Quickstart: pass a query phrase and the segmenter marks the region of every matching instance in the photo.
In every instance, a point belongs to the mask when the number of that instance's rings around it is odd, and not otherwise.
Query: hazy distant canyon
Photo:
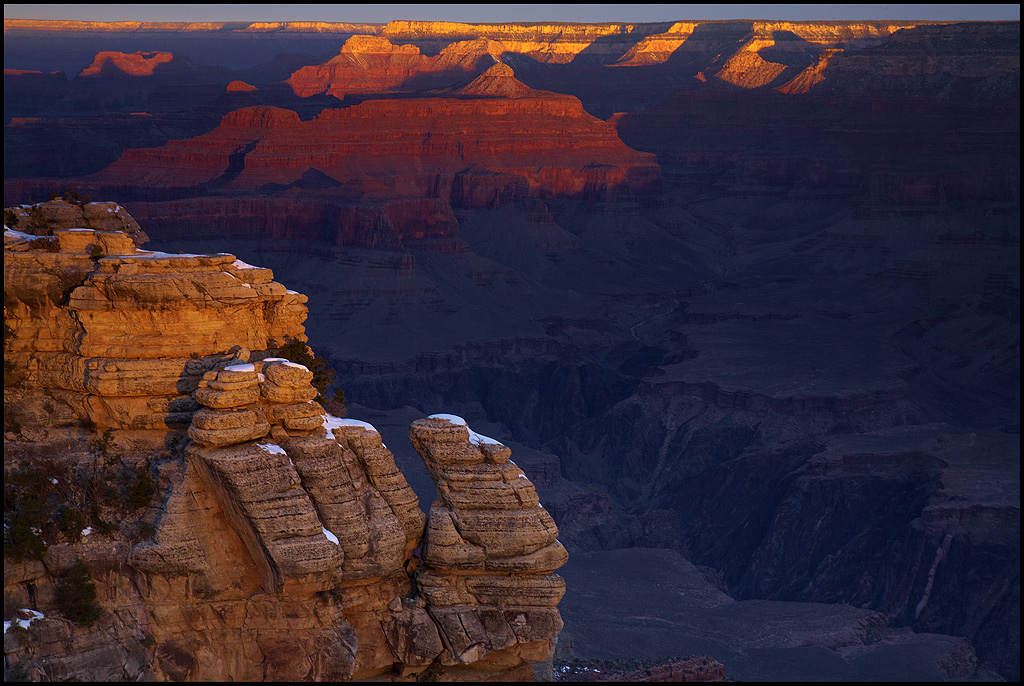
[[[733,679],[1019,679],[1019,363],[1020,23],[686,21],[658,24],[471,24],[401,21],[378,25],[314,23],[145,24],[5,20],[5,206],[25,205],[18,230],[46,234],[27,207],[69,190],[116,204],[172,262],[154,267],[104,244],[102,258],[62,234],[53,253],[5,238],[5,318],[18,318],[17,341],[32,384],[74,373],[57,351],[95,360],[131,359],[129,317],[74,314],[89,283],[115,311],[147,293],[125,260],[183,287],[195,309],[239,307],[238,346],[271,357],[287,336],[303,336],[334,371],[350,417],[373,423],[425,512],[437,493],[407,437],[410,423],[434,412],[452,413],[511,448],[569,552],[562,602],[551,594],[555,557],[543,523],[524,525],[538,537],[517,570],[537,582],[534,615],[479,620],[484,640],[425,654],[410,637],[445,613],[409,603],[387,610],[391,597],[453,597],[443,572],[410,570],[416,515],[365,521],[391,555],[362,601],[350,590],[324,603],[298,649],[277,638],[245,645],[246,660],[299,650],[312,666],[266,667],[259,678],[444,675],[455,657],[521,678],[539,676],[558,635],[555,668],[569,660],[626,660],[711,655]],[[35,459],[47,425],[75,427],[80,420],[180,437],[201,408],[150,399],[122,407],[82,380],[80,389],[46,396],[58,419],[47,419],[38,398],[5,415],[5,453]],[[163,456],[149,520],[178,516],[173,541],[185,547],[187,521],[234,525],[207,493],[179,507],[176,493],[200,493],[175,453]],[[192,360],[231,346],[211,328],[194,350],[167,294],[155,297],[174,350],[146,358]],[[241,662],[218,673],[187,666],[213,649],[196,628],[193,646],[161,655],[160,678],[254,678]],[[259,302],[215,273],[245,281],[251,273],[174,254],[230,254],[274,272],[251,282]],[[373,652],[331,658],[326,647],[335,611]],[[257,573],[231,581],[218,562],[190,579],[260,589]],[[433,424],[413,431],[421,455],[449,439]],[[363,459],[364,477],[382,503],[392,497]],[[126,609],[127,584],[110,581],[108,604]],[[95,339],[70,336],[74,320],[97,326]],[[302,581],[305,590],[331,586],[325,571]],[[174,582],[152,595],[159,613],[173,595]],[[45,287],[27,276],[29,263],[51,274]],[[342,449],[362,456],[369,446],[352,435]],[[24,596],[30,579],[25,575],[4,584]],[[110,580],[127,573],[107,550]],[[453,533],[430,514],[436,541]],[[185,630],[166,619],[167,636]]]

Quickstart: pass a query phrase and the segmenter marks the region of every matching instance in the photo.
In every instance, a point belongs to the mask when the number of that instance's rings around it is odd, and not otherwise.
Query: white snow
[[[500,442],[494,439],[480,434],[467,427],[469,434],[469,439],[471,443],[479,447],[484,444],[498,445],[502,445]]]
[[[446,420],[453,425],[462,426],[466,426],[466,421],[462,418],[456,415],[443,413],[439,413],[437,414],[433,414],[427,417],[429,419],[437,419]]]
[[[438,419],[445,420],[453,425],[460,426],[466,426],[469,433],[469,439],[471,443],[479,447],[484,444],[497,445],[502,445],[500,441],[483,435],[476,432],[469,428],[466,422],[463,418],[456,415],[443,413],[429,415],[428,419]]]
[[[27,613],[30,617],[26,620],[16,618],[10,621],[4,621],[4,634],[13,626],[20,626],[24,622],[26,626],[31,625],[32,622],[39,619],[44,619],[45,615],[40,612],[25,608],[20,610],[20,612]]]
[[[26,239],[30,240],[38,237],[37,236],[9,228],[5,224],[5,238],[8,237],[20,239]]]
[[[267,444],[257,444],[257,447],[262,449],[272,454],[280,454],[287,455],[286,451],[280,446],[276,444],[269,443]]]
[[[94,229],[87,228],[83,228],[79,227],[80,228],[75,228],[67,229],[68,232],[94,232]]]
[[[305,366],[291,361],[287,361],[281,364],[288,367],[301,369],[305,371],[309,371]]]
[[[201,257],[206,256],[201,254],[181,253],[169,253],[161,251],[146,251],[150,254],[141,253],[134,253],[133,256],[142,259],[161,259],[179,257]],[[229,272],[221,272],[227,274]]]
[[[286,292],[289,294],[295,295],[299,295],[301,294],[297,291],[288,289]]]
[[[255,372],[255,366],[252,364],[237,364],[225,367],[225,370],[229,371],[238,372]]]
[[[263,360],[264,363],[281,362],[288,362],[287,358],[275,357],[270,357]]]
[[[51,478],[51,483],[55,485],[59,483],[59,480],[55,478]]]
[[[324,426],[328,431],[345,426],[355,426],[360,427],[367,431],[378,433],[380,432],[370,423],[359,420],[344,418],[339,418],[329,414],[323,415],[324,422]]]
[[[93,533],[93,531],[92,527],[87,527],[81,531],[81,535],[84,537],[89,535]]]
[[[232,266],[238,269],[258,269],[261,267],[254,266],[247,263],[241,260],[236,258],[232,264]]]
[[[334,534],[325,527],[322,526],[322,531],[325,537],[334,544],[339,545],[339,540],[335,534]]]

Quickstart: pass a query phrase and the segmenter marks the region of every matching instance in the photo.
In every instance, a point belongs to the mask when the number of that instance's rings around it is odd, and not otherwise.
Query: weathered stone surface
[[[200,404],[217,409],[229,409],[241,407],[255,403],[259,397],[259,390],[253,387],[231,390],[218,390],[211,388],[200,388],[195,392],[194,397]]]
[[[507,461],[511,451],[495,441],[471,432],[458,418],[428,418],[414,423],[410,430],[410,438],[425,462],[437,486],[438,499],[432,505],[426,540],[426,560],[431,567],[439,569],[486,569],[488,564],[493,569],[549,572],[564,564],[567,558],[563,547],[557,541],[557,526],[539,502],[533,485],[517,466]]]
[[[61,246],[67,245],[70,253],[74,245],[88,254],[88,245],[95,244],[104,249],[105,254],[118,255],[132,253],[132,248],[143,245],[148,238],[139,225],[117,202],[96,202],[84,203],[57,199],[36,205],[45,225],[44,231],[42,225],[34,224],[31,214],[31,206],[23,205],[12,208],[18,219],[18,228],[28,227],[28,232],[45,234],[47,230],[57,234]],[[78,235],[61,235],[65,232]]]
[[[286,404],[295,404],[310,401],[315,399],[317,395],[316,389],[308,385],[301,387],[293,387],[279,386],[271,382],[267,381],[260,383],[260,392],[263,397],[275,403]]]
[[[6,353],[9,360],[28,374],[24,384],[56,396],[77,420],[93,422],[97,427],[153,431],[182,427],[196,408],[190,394],[203,385],[199,399],[223,409],[256,402],[258,395],[256,374],[221,370],[211,379],[202,378],[217,362],[233,357],[228,351],[237,348],[263,351],[303,337],[304,297],[270,281],[271,271],[252,268],[229,255],[180,255],[138,250],[132,242],[145,235],[117,203],[76,204],[60,200],[13,208],[23,226],[44,218],[32,231],[56,231],[55,239],[10,231],[5,237],[5,314],[14,333]]]
[[[435,482],[438,497],[431,506],[424,541],[424,568],[417,572],[417,583],[445,640],[445,651],[440,658],[442,665],[472,664],[477,668],[514,669],[526,663],[549,661],[551,654],[521,653],[516,645],[554,639],[563,626],[556,607],[565,590],[564,581],[552,572],[569,559],[564,548],[557,540],[557,526],[540,504],[532,484],[515,464],[509,461],[511,451],[500,443],[472,431],[461,418],[450,415],[435,415],[412,423],[409,436]]]
[[[237,428],[255,425],[263,419],[261,413],[251,409],[245,409],[225,411],[216,411],[204,408],[194,414],[192,420],[194,426],[201,429],[212,430]]]
[[[311,401],[302,403],[288,404],[266,403],[266,414],[269,421],[278,422],[288,419],[314,417],[319,417],[322,424],[322,418],[325,413],[324,409],[319,403]]]
[[[266,435],[270,432],[270,424],[264,421],[260,421],[248,425],[231,428],[224,428],[209,430],[191,426],[188,430],[188,436],[195,442],[201,445],[211,447],[218,447],[232,445],[242,442],[256,439]]]
[[[177,680],[342,680],[394,674],[407,680],[431,667],[493,677],[526,676],[529,662],[543,661],[542,650],[521,647],[557,632],[549,616],[526,609],[506,618],[504,608],[553,609],[560,579],[540,571],[557,568],[564,553],[530,483],[509,460],[509,449],[488,441],[467,451],[469,432],[454,430],[438,454],[459,453],[446,461],[445,506],[432,512],[436,542],[423,550],[439,571],[423,573],[423,593],[412,582],[426,522],[417,499],[376,430],[368,424],[325,415],[307,368],[266,354],[287,340],[302,340],[303,298],[270,281],[270,272],[239,263],[230,255],[170,255],[138,251],[121,233],[108,240],[94,230],[67,231],[45,242],[11,232],[5,239],[5,309],[15,331],[10,355],[28,370],[23,388],[4,397],[25,404],[19,416],[47,424],[43,400],[61,403],[67,425],[82,418],[122,432],[144,428],[162,449],[151,469],[161,494],[136,522],[141,540],[109,544],[99,537],[49,546],[42,565],[7,565],[4,583],[19,587],[18,598],[40,585],[39,602],[51,612],[54,576],[81,558],[96,578],[104,611],[95,629],[76,628],[69,640],[63,619],[40,623],[31,655],[12,643],[11,661],[27,660],[32,677],[53,679],[138,677]],[[457,553],[443,554],[448,543],[475,551],[466,557],[467,575],[456,575]],[[169,439],[172,424],[188,438]],[[537,615],[531,633],[519,625]],[[139,635],[155,639],[155,648],[139,641]],[[137,445],[121,436],[116,448]],[[54,437],[71,429],[53,426]]]
[[[342,556],[338,547],[330,542],[323,533],[316,509],[303,489],[298,475],[284,451],[272,444],[266,447],[250,443],[242,443],[228,447],[190,450],[190,459],[206,485],[215,495],[259,570],[264,588],[271,593],[279,593],[287,579],[300,578],[313,584],[327,586],[332,578],[333,571],[341,565]]]
[[[269,381],[276,385],[291,388],[306,388],[314,378],[312,372],[302,365],[296,363],[276,361],[268,363],[264,360],[263,372]]]

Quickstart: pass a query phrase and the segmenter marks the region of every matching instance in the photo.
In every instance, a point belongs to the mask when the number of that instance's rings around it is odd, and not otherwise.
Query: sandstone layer
[[[565,590],[564,581],[552,572],[567,561],[567,552],[557,540],[558,527],[540,504],[532,483],[509,458],[512,451],[497,441],[474,433],[461,418],[449,415],[435,415],[412,423],[409,437],[435,482],[438,496],[430,508],[422,554],[424,563],[416,578],[431,614],[441,629],[445,647],[440,659],[445,664],[498,667],[521,660],[532,663],[552,654],[562,623],[556,607]]]
[[[307,335],[330,359],[349,398],[372,410],[445,407],[506,442],[532,477],[568,548],[608,555],[558,569],[571,583],[559,610],[579,658],[678,656],[682,631],[692,631],[690,654],[711,654],[737,679],[910,679],[1019,677],[1019,22],[681,22],[641,25],[403,23],[366,28],[245,23],[187,27],[124,26],[62,32],[6,30],[5,133],[6,202],[37,200],[111,164],[121,153],[171,145],[222,170],[200,186],[134,186],[163,172],[138,165],[99,197],[119,199],[169,251],[236,253],[311,296]],[[287,110],[275,140],[292,127],[310,128],[324,110],[373,111],[438,100],[517,107],[553,95],[578,97],[584,111],[608,122],[628,146],[657,156],[662,191],[558,195],[507,172],[462,167],[450,185],[431,154],[395,152],[393,169],[337,179],[313,166],[273,172],[278,147],[263,149],[260,168],[248,168],[253,138],[216,132],[227,151],[186,147],[245,105]],[[316,408],[296,399],[259,422],[256,408],[204,408],[191,395],[179,428],[230,452],[244,440],[287,447],[281,432],[310,430]],[[365,578],[364,615],[345,612],[365,651],[356,672],[395,662],[388,638],[415,632],[422,617]],[[235,70],[161,82],[154,77],[65,80],[103,52],[159,49]],[[727,590],[746,610],[694,619],[660,557],[640,566],[646,547],[677,549],[700,566],[701,587]],[[437,491],[413,450],[398,458],[414,413],[407,409],[386,438],[424,503]],[[197,365],[192,383],[251,396],[256,384],[217,379],[220,364],[241,365],[240,350]],[[32,434],[49,401],[68,425],[78,418],[57,401],[41,398],[18,416],[22,434]],[[213,578],[213,587],[263,588],[254,564]],[[422,666],[445,649],[439,633],[401,661]],[[63,665],[113,664],[79,641]],[[182,675],[191,655],[161,645],[160,662]],[[138,666],[154,659],[128,634],[125,660]],[[283,585],[322,584],[317,570],[283,574]],[[310,76],[311,94],[300,98],[286,81],[297,73]],[[559,152],[557,162],[578,174],[591,163]],[[571,138],[563,119],[535,140]],[[504,155],[512,148],[483,122],[475,123]],[[708,648],[708,627],[732,647],[723,653]],[[376,141],[367,137],[349,159],[369,159]],[[232,79],[256,85],[257,91],[225,93]],[[56,651],[69,633],[51,631],[44,644]],[[526,107],[510,133],[541,117]],[[101,437],[81,427],[78,452]],[[341,536],[347,564],[361,552]],[[281,533],[252,525],[254,541]],[[243,610],[255,622],[265,606],[250,603]],[[429,128],[434,145],[448,144],[441,128]],[[440,53],[459,62],[451,71],[438,67]],[[893,642],[868,646],[885,626]],[[175,564],[202,559],[192,546]],[[824,603],[791,613],[792,603]],[[399,541],[396,525],[379,540]],[[354,32],[383,38],[350,42]],[[406,127],[397,110],[390,129]],[[236,559],[251,559],[240,541]]]
[[[102,428],[137,430],[157,441],[169,428],[184,428],[196,406],[191,396],[205,372],[235,346],[258,350],[277,347],[291,339],[304,340],[305,296],[286,290],[267,269],[253,268],[229,254],[209,255],[170,254],[138,249],[132,239],[142,232],[115,203],[93,203],[82,207],[57,200],[37,206],[43,217],[53,215],[52,236],[36,236],[16,231],[5,232],[5,317],[13,332],[5,357],[26,374],[28,386],[58,398],[67,412],[56,424],[87,422]],[[100,212],[100,226],[123,224],[132,234],[120,229],[62,228],[82,212]]]
[[[214,131],[189,140],[170,142],[161,148],[126,151],[118,161],[100,173],[79,180],[87,187],[118,186],[131,177],[135,185],[157,188],[185,188],[204,185],[223,192],[268,191],[299,184],[304,175],[314,170],[336,185],[355,184],[354,190],[378,185],[391,194],[407,197],[451,197],[459,178],[468,177],[471,183],[492,183],[493,174],[504,175],[503,185],[524,183],[531,195],[595,197],[617,193],[645,193],[658,183],[658,169],[652,158],[623,146],[610,126],[586,114],[575,98],[530,91],[503,72],[492,72],[467,86],[466,94],[496,95],[495,86],[505,98],[373,100],[349,108],[324,110],[313,120],[302,122],[296,112],[274,107],[249,107],[228,114]],[[561,130],[568,135],[551,136]]]
[[[220,680],[407,680],[425,672],[433,679],[527,679],[550,674],[552,654],[561,624],[556,607],[565,585],[551,572],[568,558],[526,475],[508,462],[509,450],[489,440],[470,446],[468,429],[460,427],[464,446],[433,440],[431,419],[412,436],[438,466],[439,480],[470,498],[446,497],[448,526],[431,526],[378,432],[370,424],[326,415],[307,367],[272,354],[288,341],[301,341],[305,298],[273,281],[270,270],[253,267],[228,254],[176,255],[140,250],[126,231],[60,227],[82,206],[54,200],[41,206],[17,208],[44,236],[5,229],[5,388],[5,473],[45,470],[68,497],[78,470],[96,474],[115,445],[137,474],[156,475],[158,499],[102,534],[75,528],[38,554],[5,564],[5,597],[24,607],[42,607],[20,640],[5,640],[5,660],[33,678]],[[85,562],[100,590],[97,618],[78,627],[65,618],[55,582],[76,560]],[[478,546],[468,565],[447,556],[456,521]],[[86,452],[81,435],[105,430]],[[115,507],[85,500],[94,512]]]
[[[80,72],[79,76],[98,76],[106,70],[118,71],[127,76],[152,76],[155,68],[160,65],[169,63],[174,59],[174,55],[168,52],[141,52],[126,54],[118,52],[100,52],[91,64]]]

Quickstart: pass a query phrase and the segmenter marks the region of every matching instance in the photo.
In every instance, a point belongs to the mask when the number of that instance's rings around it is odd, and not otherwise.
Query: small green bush
[[[16,228],[18,224],[19,219],[18,215],[12,210],[4,209],[4,224],[8,227],[12,229]]]
[[[57,524],[63,534],[73,543],[77,543],[81,538],[81,532],[86,526],[86,519],[83,513],[74,507],[65,505],[58,509]]]
[[[34,239],[28,242],[28,244],[32,249],[43,250],[47,252],[59,252],[59,242],[54,236],[47,236]]]
[[[111,535],[117,531],[118,531],[118,527],[112,522],[103,519],[97,515],[94,515],[93,522],[96,532],[102,535]]]
[[[328,386],[333,383],[336,378],[336,372],[324,358],[318,358],[314,357],[309,347],[301,341],[290,339],[280,349],[279,355],[293,362],[301,364],[311,371],[313,375],[312,384],[318,392],[317,402],[326,406],[325,394]]]
[[[155,531],[153,525],[145,521],[140,521],[138,525],[138,532],[137,536],[140,541],[149,540],[154,535]]]
[[[46,546],[42,530],[52,519],[52,510],[46,500],[46,489],[41,484],[33,483],[33,474],[5,470],[4,477],[4,557],[15,562],[21,562],[27,559],[41,559]]]
[[[101,611],[95,601],[97,596],[94,582],[92,582],[87,566],[79,559],[68,570],[57,585],[55,592],[55,598],[58,609],[68,620],[86,627],[91,626],[99,616]]]
[[[25,647],[29,645],[29,633],[27,628],[19,623],[13,623],[6,633],[12,635],[16,640],[20,646]]]
[[[148,465],[141,465],[135,470],[133,478],[127,483],[125,501],[129,508],[137,509],[145,506],[149,504],[155,494],[155,489],[149,472]]]
[[[47,223],[44,215],[40,207],[34,206],[28,210],[29,218],[29,227],[36,229],[43,229],[47,228]],[[52,231],[47,233],[52,236]]]
[[[4,674],[4,682],[29,682],[28,674],[24,666],[20,661],[9,668],[5,667]]]
[[[98,455],[105,455],[112,444],[113,440],[113,430],[108,428],[97,438],[90,441],[90,449]]]

